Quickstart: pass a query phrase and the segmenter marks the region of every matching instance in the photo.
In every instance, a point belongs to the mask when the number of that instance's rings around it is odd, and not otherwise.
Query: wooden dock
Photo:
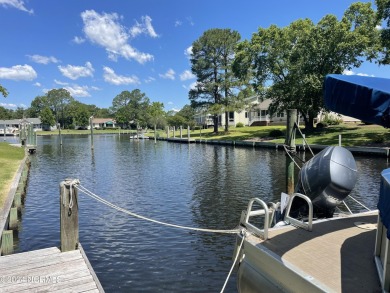
[[[104,291],[80,244],[78,249],[72,251],[62,252],[56,247],[15,254],[0,257],[0,292],[92,292],[104,292]]]

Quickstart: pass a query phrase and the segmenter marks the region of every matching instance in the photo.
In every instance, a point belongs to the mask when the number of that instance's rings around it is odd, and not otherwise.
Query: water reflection
[[[162,221],[181,225],[206,228],[229,229],[237,226],[241,212],[247,205],[250,198],[259,197],[266,201],[278,201],[281,192],[285,190],[285,163],[286,157],[282,151],[206,145],[180,144],[139,140],[130,140],[126,135],[96,135],[94,139],[94,150],[90,149],[89,136],[64,136],[62,149],[57,137],[38,137],[37,154],[33,156],[28,193],[19,236],[19,252],[59,245],[59,183],[66,178],[78,178],[85,187],[117,205],[139,214]],[[232,263],[231,257],[234,249],[234,235],[223,235],[184,231],[165,227],[133,218],[102,205],[80,193],[80,240],[106,292],[215,292],[221,289]],[[352,194],[371,208],[375,208],[379,190],[380,172],[388,166],[387,159],[356,157],[359,172],[358,183]],[[226,292],[235,292],[236,285],[234,277],[229,281]]]

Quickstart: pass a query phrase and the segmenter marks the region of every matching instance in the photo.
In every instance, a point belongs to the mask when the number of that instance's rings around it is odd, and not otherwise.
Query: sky
[[[35,97],[43,95],[52,89],[66,88],[75,99],[86,104],[93,104],[101,108],[112,107],[112,100],[124,90],[140,89],[152,101],[164,102],[165,110],[178,110],[189,103],[188,94],[196,79],[191,72],[190,56],[192,43],[200,37],[206,30],[214,28],[228,28],[239,32],[243,40],[249,40],[259,27],[266,28],[273,24],[283,27],[298,19],[309,18],[315,23],[328,14],[334,14],[340,19],[346,9],[355,1],[343,0],[281,0],[271,1],[249,0],[238,1],[228,0],[200,0],[194,1],[177,0],[0,0],[0,83],[10,94],[4,99],[0,94],[0,106],[12,109],[19,107],[28,108]],[[359,68],[355,68],[345,73],[390,78],[390,66],[380,66],[366,62]]]

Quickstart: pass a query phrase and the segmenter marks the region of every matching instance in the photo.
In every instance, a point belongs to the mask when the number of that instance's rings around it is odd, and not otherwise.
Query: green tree
[[[240,39],[240,35],[237,31],[233,31],[229,29],[211,29],[204,32],[202,36],[192,44],[192,48],[191,67],[192,73],[196,75],[197,81],[195,88],[190,90],[189,97],[191,104],[194,108],[209,108],[217,104],[219,111],[229,112],[243,106],[238,102],[237,89],[240,84],[233,74],[231,66],[234,59],[234,48]],[[214,132],[218,133],[218,113],[214,113]],[[228,115],[226,115],[225,126],[225,130],[228,131]]]
[[[41,112],[41,123],[44,125],[54,126],[56,123],[54,114],[53,114],[51,109],[49,107],[45,107]]]
[[[4,87],[0,85],[0,93],[5,97],[9,96],[8,95],[8,92]]]
[[[185,105],[179,112],[174,115],[179,115],[184,118],[184,124],[181,124],[186,127],[188,126],[192,127],[195,126],[196,122],[194,116],[195,118],[195,109],[193,108],[189,105]]]
[[[159,102],[154,102],[148,107],[147,111],[149,123],[151,123],[153,125],[154,129],[154,138],[156,144],[157,132],[157,125],[162,123],[164,119],[165,115],[164,107],[163,103]]]
[[[141,92],[138,88],[130,92],[128,91],[123,91],[113,99],[111,110],[115,113],[116,122],[127,125],[131,123],[135,125],[138,129],[140,125],[146,125],[147,121],[147,109],[149,105],[149,99],[146,94]]]
[[[382,28],[380,32],[380,39],[382,48],[380,50],[382,54],[382,55],[379,59],[379,63],[382,64],[390,64],[390,0],[377,0],[375,1],[377,8],[377,21],[379,22],[384,21],[386,25],[386,27]]]
[[[70,92],[65,89],[61,88],[62,89],[53,89],[49,91],[46,95],[49,106],[53,112],[55,116],[56,122],[62,122],[63,126],[65,126],[65,119],[67,114],[66,111],[68,107],[69,104],[74,100],[70,93]]]
[[[31,103],[29,108],[27,110],[28,116],[32,118],[37,118],[40,116],[40,112],[46,107],[50,107],[49,100],[48,100],[47,96],[36,96]]]
[[[0,107],[0,119],[3,120],[7,120],[12,118],[12,112],[9,110],[1,106]]]
[[[257,33],[253,35],[251,41],[239,44],[236,59],[233,67],[236,75],[246,80],[250,80],[253,87],[259,96],[272,99],[270,109],[273,113],[293,108],[297,109],[304,118],[306,127],[313,128],[313,120],[324,106],[322,96],[322,86],[325,75],[331,73],[341,73],[345,70],[360,66],[364,59],[374,57],[377,46],[378,34],[375,29],[375,14],[369,3],[354,3],[346,11],[340,21],[333,15],[327,15],[321,19],[317,25],[307,19],[295,21],[286,27],[280,28],[274,25],[266,29],[260,28]]]

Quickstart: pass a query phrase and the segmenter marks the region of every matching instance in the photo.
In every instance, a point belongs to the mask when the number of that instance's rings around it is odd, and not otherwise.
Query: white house
[[[116,126],[116,120],[111,118],[93,118],[92,121],[93,128],[97,129],[104,128],[115,128]],[[89,125],[88,128],[90,128]]]
[[[23,119],[18,119],[4,120],[0,120],[0,129],[7,129],[7,131],[11,129],[19,129],[21,124],[24,123],[28,123],[33,125],[34,132],[35,131],[42,130],[42,126],[41,119],[39,118],[25,118]]]

